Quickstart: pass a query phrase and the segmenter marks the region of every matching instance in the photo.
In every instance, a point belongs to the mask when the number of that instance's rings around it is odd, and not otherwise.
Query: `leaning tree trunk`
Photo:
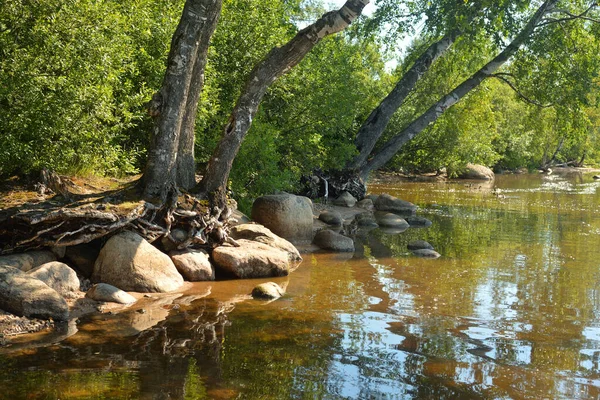
[[[161,89],[154,95],[149,108],[149,112],[155,119],[154,134],[143,178],[143,185],[144,197],[148,198],[159,197],[162,201],[166,198],[169,187],[177,186],[177,179],[178,155],[180,144],[180,132],[188,106],[197,106],[197,101],[188,101],[190,90],[190,85],[194,83],[193,91],[199,93],[202,83],[192,79],[193,73],[202,71],[204,66],[194,67],[200,57],[206,59],[206,47],[216,25],[216,19],[219,13],[222,0],[187,0],[185,4],[179,24],[173,36],[167,63],[167,68]],[[206,61],[201,59],[200,64],[205,65]]]
[[[215,30],[221,10],[222,0],[217,0],[206,14],[206,27],[200,32],[200,36],[198,40],[198,47],[187,98],[182,124],[180,130],[180,136],[177,159],[177,185],[182,188],[191,189],[196,185],[195,176],[195,159],[194,155],[195,137],[195,125],[199,100],[204,85],[205,69],[207,62],[207,55],[211,37]]]
[[[347,164],[346,169],[349,170],[356,169],[365,163],[388,124],[393,115],[399,108],[425,72],[429,69],[433,62],[445,52],[454,42],[458,35],[458,30],[445,36],[428,47],[418,58],[407,72],[403,75],[394,88],[380,104],[371,112],[369,116],[360,128],[355,139],[355,144],[359,152],[357,156]]]
[[[326,13],[319,20],[298,32],[295,37],[283,46],[272,49],[265,58],[252,71],[244,89],[238,100],[224,129],[223,136],[210,159],[204,176],[198,187],[199,192],[208,196],[212,193],[224,193],[233,161],[238,152],[244,137],[248,131],[261,101],[269,86],[278,78],[287,72],[301,61],[306,54],[324,37],[343,30],[360,15],[364,7],[368,4],[370,0],[348,0],[339,10]]]
[[[546,14],[553,10],[559,0],[546,0],[539,8],[522,30],[505,49],[468,79],[442,98],[400,132],[394,136],[367,162],[358,167],[358,173],[365,181],[370,172],[382,167],[396,154],[405,143],[412,139],[429,125],[434,122],[449,108],[458,102],[468,93],[496,71],[517,52],[520,47],[530,36]]]

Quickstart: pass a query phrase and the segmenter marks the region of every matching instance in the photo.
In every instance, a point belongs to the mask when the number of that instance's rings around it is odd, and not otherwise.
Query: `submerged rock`
[[[424,258],[439,258],[441,255],[435,251],[431,249],[418,249],[412,251],[412,254],[419,257]]]
[[[67,265],[58,261],[54,261],[37,267],[27,272],[27,274],[40,280],[63,296],[68,297],[73,297],[80,288],[80,282],[75,271]]]
[[[99,283],[91,287],[86,294],[86,297],[96,301],[107,302],[112,302],[122,304],[129,304],[134,303],[137,301],[135,297],[124,291],[114,286],[104,283]]]
[[[283,296],[285,293],[284,289],[277,284],[273,282],[267,282],[257,286],[253,289],[251,294],[253,298],[268,299],[277,299]]]
[[[408,243],[407,248],[410,250],[416,250],[425,249],[434,250],[434,248],[431,244],[426,241],[422,240],[415,240]]]
[[[113,285],[127,291],[144,292],[168,292],[180,288],[184,282],[182,277],[169,257],[157,249],[136,233],[125,231],[110,238],[100,252],[99,256],[95,263],[92,281],[106,283]]]
[[[379,211],[384,211],[396,213],[401,214],[406,214],[411,215],[415,213],[417,208],[414,204],[407,201],[402,200],[388,194],[383,194],[378,196],[374,203],[375,209]]]
[[[283,251],[287,253],[289,260],[293,262],[302,261],[302,258],[296,247],[288,241],[278,236],[265,227],[259,224],[251,223],[249,224],[243,224],[236,226],[231,229],[230,236],[234,239],[245,239],[262,243]]]
[[[252,241],[244,239],[240,239],[236,241],[241,247],[235,247],[228,244],[215,248],[212,253],[213,259],[217,267],[237,278],[253,278],[286,276],[296,266],[290,263],[287,253],[283,251],[259,242]]]
[[[373,214],[369,212],[365,212],[365,213],[358,214],[355,216],[356,224],[361,228],[368,228],[366,227],[376,228],[379,226]]]
[[[211,281],[215,280],[215,271],[209,259],[209,254],[203,250],[189,249],[182,250],[176,250],[169,253],[174,264],[179,272],[184,278],[185,280],[193,282],[196,281]]]
[[[338,226],[342,225],[343,221],[342,215],[338,212],[336,211],[332,211],[326,210],[321,212],[318,219],[329,225]]]
[[[253,220],[263,225],[277,235],[293,242],[309,241],[312,237],[313,216],[312,209],[312,201],[306,197],[297,196],[290,194],[279,194],[259,197],[253,204],[251,216]]]
[[[30,251],[30,252],[0,256],[0,266],[7,266],[16,268],[24,272],[28,271],[43,264],[57,260],[56,255],[50,251]]]
[[[354,246],[354,242],[351,238],[347,237],[328,229],[326,229],[318,232],[315,236],[313,243],[322,249],[335,251],[342,252],[354,252],[355,248]]]
[[[356,204],[357,200],[356,198],[349,193],[345,191],[344,190],[334,201],[333,199],[333,204],[336,205],[346,207],[352,207]]]
[[[33,317],[44,319],[67,320],[69,312],[67,303],[63,297],[57,292],[38,279],[16,268],[5,266],[0,266],[0,309],[4,310],[18,316]]]

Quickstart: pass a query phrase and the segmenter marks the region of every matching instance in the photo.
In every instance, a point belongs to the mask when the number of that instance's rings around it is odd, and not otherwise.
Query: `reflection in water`
[[[398,183],[370,188],[375,192],[388,192],[420,205],[420,213],[433,221],[433,227],[390,235],[377,230],[357,235],[357,250],[353,258],[329,254],[306,255],[304,263],[292,276],[274,281],[287,286],[286,297],[274,302],[254,301],[247,295],[260,280],[198,284],[183,294],[148,300],[147,304],[122,313],[90,316],[77,323],[77,332],[40,342],[40,347],[11,347],[0,349],[0,398],[31,398],[254,399],[319,398],[338,399],[440,399],[444,398],[525,399],[556,398],[581,399],[600,398],[600,184],[587,175],[561,176],[500,176],[493,184],[445,183]],[[406,248],[407,242],[421,238],[433,244],[442,257],[435,260],[413,258]]]

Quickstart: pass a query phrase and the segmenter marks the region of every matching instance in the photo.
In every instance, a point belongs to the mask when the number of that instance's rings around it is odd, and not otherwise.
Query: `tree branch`
[[[526,96],[508,79],[504,76],[510,76],[514,78],[513,74],[505,73],[498,73],[490,75],[490,76],[498,79],[507,84],[520,98],[526,102],[537,106],[543,108],[548,108],[554,105],[553,103],[543,104]]]

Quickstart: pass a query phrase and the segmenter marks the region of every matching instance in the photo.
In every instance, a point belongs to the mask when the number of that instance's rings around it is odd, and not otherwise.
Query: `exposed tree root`
[[[80,195],[70,193],[64,180],[54,174],[46,172],[45,176],[54,176],[52,185],[42,184],[61,196],[65,201],[57,203],[56,196],[49,202],[38,204],[36,208],[16,207],[4,211],[0,219],[0,254],[6,254],[44,247],[52,247],[71,246],[110,236],[122,230],[133,230],[150,242],[163,238],[168,239],[177,249],[207,247],[215,247],[227,242],[236,245],[235,241],[229,237],[229,229],[232,201],[224,200],[220,202],[211,201],[201,200],[188,194],[182,194],[175,188],[171,188],[167,200],[162,204],[157,205],[146,201],[123,201],[127,197],[135,196],[131,189],[124,189],[119,193],[111,192],[109,197],[93,196],[93,200],[82,199]],[[172,235],[174,229],[183,230],[186,234]],[[56,182],[62,182],[61,190],[57,187]],[[76,203],[69,202],[79,197]]]

